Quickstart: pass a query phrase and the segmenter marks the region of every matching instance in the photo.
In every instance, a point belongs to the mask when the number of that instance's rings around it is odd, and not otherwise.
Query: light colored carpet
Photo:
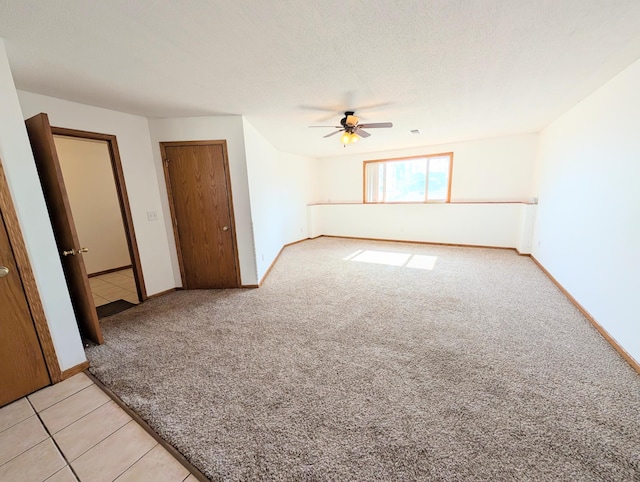
[[[106,344],[88,349],[93,373],[212,480],[640,480],[640,378],[613,350],[529,258],[517,256],[513,251],[322,238],[287,247],[262,288],[257,290],[183,291],[155,299],[102,321]],[[434,268],[428,269],[363,262],[382,257],[384,261]]]

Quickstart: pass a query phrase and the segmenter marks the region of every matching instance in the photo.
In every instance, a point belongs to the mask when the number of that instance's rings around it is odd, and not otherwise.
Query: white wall
[[[310,236],[327,235],[368,238],[499,247],[519,247],[518,243],[523,210],[528,206],[519,203],[483,204],[437,204],[323,204],[309,206],[309,217],[314,228]]]
[[[455,202],[474,201],[526,201],[531,195],[538,136],[534,134],[520,135],[399,150],[360,154],[348,154],[338,157],[317,159],[319,184],[317,202],[363,202],[363,161],[368,160],[386,159],[449,152],[454,152],[451,200]],[[338,140],[328,139],[328,141],[338,142]],[[343,150],[349,151],[350,145]]]
[[[325,205],[310,206],[309,211],[310,237],[319,234],[488,246],[515,247],[522,253],[530,253],[530,240],[536,206],[522,204],[532,196],[534,168],[538,134],[521,135],[367,154],[353,154],[332,158],[322,158],[317,161],[319,184],[317,199]],[[473,202],[477,204],[433,204],[363,205],[363,161],[443,153],[454,152],[451,203]]]
[[[170,258],[172,265],[175,286],[182,286],[167,196],[159,142],[201,140],[226,140],[227,144],[236,232],[242,285],[255,285],[258,281],[254,245],[251,210],[247,177],[247,168],[243,130],[243,121],[241,116],[213,116],[203,117],[149,119],[149,123],[156,173],[156,181],[161,186],[163,210],[166,224],[165,236],[171,240]]]
[[[90,274],[131,265],[131,261],[115,182],[111,163],[111,159],[107,142],[85,139],[55,136],[54,139],[75,226],[81,246],[90,250],[82,255],[87,271]]]
[[[160,192],[157,173],[151,146],[148,123],[146,118],[26,92],[17,91],[24,118],[28,118],[41,112],[47,113],[52,126],[76,129],[106,134],[115,135],[117,139],[133,221],[147,293],[151,295],[176,287],[171,264],[171,254],[164,216],[162,216],[163,206],[164,184]],[[158,221],[147,221],[147,212],[158,212]]]
[[[2,106],[0,110],[0,154],[22,231],[60,367],[63,371],[86,360],[58,253],[21,111],[3,41],[0,38],[0,97]]]
[[[532,253],[550,272],[635,360],[640,362],[640,318],[637,301],[640,283],[640,192],[638,185],[640,172],[640,60],[636,62],[543,130],[540,139],[538,196],[539,202]]]
[[[307,214],[307,204],[315,199],[315,185],[314,181],[315,159],[279,151],[272,146],[247,120],[243,119],[245,145],[251,208],[257,267],[258,279],[261,279],[281,249],[283,245],[308,237]]]
[[[537,210],[537,204],[524,204],[522,210],[516,243],[516,248],[520,254],[531,254],[532,250],[533,233]]]

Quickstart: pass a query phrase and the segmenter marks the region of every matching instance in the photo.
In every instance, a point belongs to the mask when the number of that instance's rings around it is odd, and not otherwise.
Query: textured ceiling
[[[4,37],[16,84],[20,89],[149,117],[242,114],[279,149],[317,157],[374,151],[509,134],[537,131],[640,57],[640,0],[373,0],[360,2],[291,0],[180,0],[0,0],[0,37]],[[372,137],[342,149],[338,136],[322,139],[331,129],[308,129],[309,124],[336,124],[346,109],[355,109],[364,122],[393,121],[393,129],[371,130]],[[410,135],[410,129],[421,129],[422,135]]]

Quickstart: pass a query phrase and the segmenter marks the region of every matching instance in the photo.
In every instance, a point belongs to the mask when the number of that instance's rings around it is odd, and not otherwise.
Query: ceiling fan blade
[[[344,131],[344,129],[339,129],[341,130],[338,130],[324,136],[322,137],[325,138],[326,138],[334,135],[340,132]]]
[[[339,108],[337,109],[333,107],[320,106],[308,105],[300,105],[299,108],[303,110],[314,111],[329,112],[333,115],[336,115],[336,113],[340,113],[340,109]]]
[[[355,135],[356,133],[359,137],[366,138],[370,136],[371,136],[371,134],[365,131],[358,126],[358,127],[355,131]]]
[[[362,111],[374,109],[391,105],[391,103],[389,102],[384,102],[382,103],[370,104],[363,106],[359,106],[353,109],[356,112],[360,112]]]
[[[323,126],[319,126],[313,125],[315,126],[307,126],[310,128],[337,128],[339,129],[343,127],[341,126],[328,126],[330,125]]]
[[[394,126],[391,122],[384,122],[382,123],[371,123],[359,124],[359,127],[366,128],[389,128]]]

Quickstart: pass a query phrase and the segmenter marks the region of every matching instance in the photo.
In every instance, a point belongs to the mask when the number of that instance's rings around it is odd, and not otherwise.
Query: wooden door
[[[165,174],[183,283],[185,289],[231,288],[240,286],[237,252],[228,162],[225,141],[199,141],[195,142],[170,142],[160,143],[165,167]]]
[[[113,176],[120,206],[127,241],[139,300],[144,301],[148,298],[142,270],[141,262],[133,222],[133,217],[130,208],[118,146],[117,140],[115,135],[105,134],[51,126],[52,134],[59,136],[63,136],[76,139],[88,139],[96,141],[104,141],[107,143],[113,172]]]
[[[0,373],[0,407],[50,384],[50,380],[42,350],[38,338],[14,255],[9,240],[5,224],[4,217],[0,214]]]
[[[98,344],[103,343],[103,338],[90,288],[88,277],[82,256],[82,249],[87,248],[80,246],[69,203],[49,121],[47,114],[39,114],[25,121],[38,172],[46,201],[74,310],[82,336]]]

